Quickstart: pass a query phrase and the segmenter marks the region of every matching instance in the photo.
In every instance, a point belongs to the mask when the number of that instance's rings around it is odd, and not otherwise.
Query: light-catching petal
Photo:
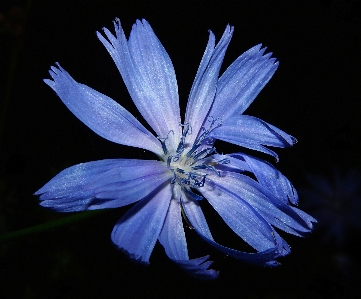
[[[132,203],[141,199],[158,186],[169,178],[169,172],[162,162],[156,161],[118,159],[104,160],[82,163],[68,168],[62,171],[35,193],[35,195],[40,195],[41,206],[48,207],[60,212],[71,212],[104,208],[113,208],[123,206]],[[112,196],[107,192],[108,186],[113,186],[115,181],[123,188],[118,187],[118,193],[111,188]]]
[[[260,159],[241,153],[233,153],[235,154],[226,155],[227,157],[231,157],[238,160],[240,162],[246,162],[249,167],[249,171],[253,173],[256,177],[259,183],[261,184],[286,204],[289,204],[289,201],[295,205],[298,203],[298,195],[296,190],[293,186],[291,182],[279,171],[275,167],[269,163]]]
[[[226,51],[231,39],[233,32],[233,27],[228,25],[225,30],[222,37],[214,49],[215,42],[215,38],[212,32],[210,32],[209,40],[191,89],[186,109],[185,124],[190,124],[193,132],[187,138],[188,143],[193,144],[204,122],[210,108],[213,102],[216,91],[219,72]]]
[[[278,155],[264,146],[281,147],[289,147],[298,141],[295,138],[272,125],[260,119],[246,115],[237,116],[231,117],[226,120],[218,127],[211,131],[210,137],[228,142],[251,149],[256,150],[272,155],[278,160]]]
[[[53,80],[44,80],[57,94],[70,111],[80,120],[97,134],[110,141],[125,145],[137,147],[149,150],[159,155],[163,154],[160,142],[130,113],[116,102],[108,97],[83,84],[77,82],[57,63],[58,68],[52,66],[50,73]]]
[[[223,172],[221,177],[213,176],[212,181],[219,185],[246,201],[269,223],[274,226],[287,232],[299,236],[310,231],[309,222],[304,220],[291,206],[286,204],[280,199],[271,193],[268,189],[247,176],[241,174],[230,172]]]
[[[270,58],[271,53],[264,55],[263,54],[266,48],[261,49],[261,43],[251,48],[236,59],[227,69],[218,80],[217,91],[213,105],[209,113],[209,116],[218,117],[224,120],[232,116],[241,115],[248,107],[272,77],[278,66],[278,62],[275,62],[275,58]]]
[[[214,241],[205,218],[201,209],[197,201],[187,198],[187,194],[183,193],[181,200],[182,207],[186,216],[198,234],[207,242],[219,250],[230,256],[247,262],[261,265],[265,265],[274,266],[279,264],[275,260],[280,254],[277,247],[271,248],[267,250],[255,253],[248,253],[235,250],[221,245]]]
[[[114,23],[116,37],[108,29],[104,28],[104,32],[108,39],[107,41],[98,31],[97,35],[112,57],[135,104],[144,118],[158,135],[163,138],[172,130],[174,133],[174,140],[179,140],[181,132],[180,123],[180,116],[177,84],[174,69],[171,61],[166,51],[154,33],[148,22],[144,20],[138,21],[134,24],[128,41],[127,41],[118,18]]]
[[[160,234],[169,206],[172,193],[170,184],[165,184],[165,185],[151,193],[144,199],[132,207],[117,223],[113,229],[111,236],[112,240],[117,246],[128,254],[131,259],[148,264],[151,253]]]
[[[208,258],[208,256],[189,260],[187,245],[181,214],[181,208],[179,200],[172,198],[166,218],[159,239],[165,250],[168,257],[189,274],[195,277],[203,279],[214,279],[218,277],[218,272],[208,268],[212,262],[205,262]]]
[[[240,237],[251,246],[258,251],[264,251],[273,248],[278,245],[274,236],[274,230],[271,226],[249,203],[222,187],[222,185],[218,185],[212,182],[211,179],[208,179],[206,185],[199,190],[218,213],[229,227]]]

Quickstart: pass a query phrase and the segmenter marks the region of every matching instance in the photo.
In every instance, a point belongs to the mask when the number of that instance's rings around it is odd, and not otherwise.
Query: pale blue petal
[[[57,197],[59,192],[65,190],[69,190],[69,195],[79,189],[83,188],[87,184],[91,182],[105,174],[114,170],[121,169],[124,165],[127,166],[139,165],[143,160],[113,159],[104,159],[106,160],[101,160],[78,164],[65,169],[58,174],[54,177],[34,194],[37,195],[43,194],[39,198],[42,199],[46,196],[47,197]],[[154,163],[158,161],[150,161]]]
[[[279,129],[255,117],[244,115],[230,117],[221,124],[220,126],[211,131],[210,136],[212,138],[219,139],[231,143],[270,154],[278,159],[277,154],[263,146],[284,147],[288,147],[294,145],[297,141],[295,138]]]
[[[193,144],[203,124],[215,97],[219,72],[227,48],[231,39],[233,32],[233,27],[228,25],[225,30],[222,37],[216,47],[214,48],[215,41],[214,40],[214,36],[212,32],[210,32],[209,40],[194,81],[189,97],[186,110],[185,124],[190,124],[192,128],[192,133],[186,139],[188,144]]]
[[[278,248],[276,247],[269,249],[265,251],[254,253],[247,253],[228,248],[219,244],[215,242],[212,236],[207,223],[204,217],[202,210],[197,202],[187,198],[186,194],[183,194],[181,201],[185,214],[191,224],[199,235],[207,242],[219,250],[232,257],[252,263],[272,266],[278,264],[274,259],[279,256]]]
[[[213,176],[211,180],[236,195],[240,197],[247,202],[267,221],[272,225],[289,233],[297,235],[311,231],[307,221],[300,217],[296,211],[291,206],[286,204],[271,193],[263,186],[247,176],[241,174],[230,172],[223,172],[221,177]]]
[[[114,22],[116,36],[112,35],[110,31],[104,28],[104,32],[108,39],[107,41],[101,34],[97,32],[98,37],[110,54],[114,61],[133,100],[139,111],[159,137],[166,137],[168,133],[172,130],[174,134],[174,140],[179,140],[181,132],[180,122],[180,115],[178,99],[178,89],[174,69],[171,61],[166,51],[154,33],[148,22],[144,20],[136,22],[133,26],[130,36],[129,41],[127,41],[121,26],[119,19]]]
[[[248,107],[271,78],[278,67],[278,62],[275,62],[275,58],[270,58],[271,53],[263,55],[265,48],[261,49],[261,43],[245,52],[232,63],[218,80],[217,93],[211,110],[208,115],[215,117],[220,117],[223,121],[232,116],[242,114]]]
[[[130,113],[116,102],[108,97],[85,85],[76,82],[61,66],[57,64],[58,68],[52,67],[50,73],[53,80],[44,80],[57,94],[62,101],[75,116],[96,133],[106,139],[120,144],[137,147],[149,150],[159,155],[163,154],[160,142]]]
[[[228,155],[240,161],[243,161],[247,163],[249,167],[251,172],[255,175],[259,183],[261,184],[286,204],[290,202],[293,204],[298,204],[298,195],[296,190],[290,181],[279,171],[275,167],[269,163],[260,159],[241,153],[236,153]]]
[[[168,257],[190,275],[203,279],[214,279],[218,276],[218,272],[208,268],[212,262],[204,262],[209,258],[208,256],[200,258],[189,260],[186,239],[184,231],[179,200],[172,198],[166,218],[159,239],[165,250]]]
[[[138,69],[141,76],[142,84],[148,86],[147,93],[144,97],[139,97],[139,101],[136,103],[142,114],[147,114],[147,120],[151,119],[152,126],[159,136],[165,137],[170,130],[174,130],[175,140],[180,140],[180,116],[178,92],[176,77],[172,63],[166,51],[154,33],[148,22],[143,19],[141,23],[139,20],[133,26],[128,43],[131,55],[134,61],[135,65]]]
[[[143,181],[148,181],[150,177],[154,178],[153,184],[149,184],[147,191],[142,195],[140,191],[126,189],[131,194],[127,198],[121,197],[108,199],[109,203],[107,207],[116,207],[123,206],[141,199],[160,184],[158,177],[163,178],[163,181],[169,178],[169,173],[163,162],[156,161],[117,159],[104,160],[82,163],[68,168],[62,171],[35,193],[35,195],[40,195],[41,205],[62,212],[70,212],[103,208],[100,204],[100,200],[96,198],[95,189],[104,188],[115,181],[124,183],[124,189],[138,179],[138,185]],[[101,200],[102,204],[106,206],[106,200]]]
[[[168,257],[173,260],[187,260],[189,259],[188,255],[187,244],[184,230],[181,215],[181,210],[179,200],[172,197],[168,212],[159,238],[160,243],[162,244]]]
[[[291,253],[291,249],[287,242],[275,231],[274,232],[274,236],[278,245],[279,245],[280,256],[285,256]]]
[[[215,154],[208,157],[204,160],[200,161],[205,163],[203,164],[211,164],[211,163],[215,164],[216,169],[227,171],[246,172],[251,172],[251,170],[247,163],[242,159],[237,158],[230,155],[219,154]],[[229,163],[223,164],[216,164],[219,160],[220,161],[227,159]]]
[[[310,229],[313,229],[313,223],[317,223],[318,222],[315,218],[310,215],[309,215],[303,211],[295,207],[293,207],[294,211],[305,221]]]
[[[208,256],[203,256],[205,257],[195,258],[196,259],[187,260],[175,261],[177,264],[179,266],[187,273],[192,276],[198,279],[208,280],[212,280],[217,278],[219,274],[219,272],[215,270],[211,269],[208,269],[212,264],[214,262],[206,260],[210,257]]]
[[[144,199],[131,208],[117,223],[113,229],[111,236],[112,241],[121,249],[127,253],[129,257],[139,262],[148,263],[151,254],[162,229],[169,206],[171,200],[172,192],[170,184],[167,184],[154,192],[150,193],[148,197]]]
[[[213,183],[211,179],[208,179],[205,186],[199,190],[218,213],[229,227],[240,237],[251,246],[258,251],[265,251],[278,245],[274,236],[274,230],[268,222],[248,203],[241,198],[230,192],[220,184]]]
[[[141,199],[145,197],[153,190],[166,181],[171,179],[172,176],[170,172],[164,172],[160,174],[155,173],[151,170],[150,174],[143,176],[130,180],[117,182],[106,185],[93,189],[93,193],[95,197],[92,205],[89,209],[94,209],[111,208],[115,207],[122,206],[132,203]]]
[[[89,205],[90,206],[93,199],[91,192],[85,192],[79,191],[72,194],[67,197],[56,198],[56,200],[51,199],[47,200],[42,200],[39,204],[43,207],[52,209],[58,212],[78,212],[88,210]]]

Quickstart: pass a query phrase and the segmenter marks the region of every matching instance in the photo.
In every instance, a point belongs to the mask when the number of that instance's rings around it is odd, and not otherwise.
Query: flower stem
[[[51,229],[63,226],[68,224],[95,216],[106,211],[106,209],[102,210],[86,211],[79,213],[77,213],[67,217],[49,222],[22,229],[1,235],[0,238],[0,243],[19,238],[33,234],[42,232]]]

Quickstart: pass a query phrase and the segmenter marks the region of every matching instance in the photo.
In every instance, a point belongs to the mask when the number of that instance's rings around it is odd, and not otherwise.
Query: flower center
[[[219,161],[214,161],[211,159],[205,159],[217,151],[213,145],[214,141],[209,136],[212,130],[221,125],[221,122],[217,119],[211,117],[207,120],[211,123],[208,129],[202,127],[203,132],[198,136],[192,145],[185,144],[186,136],[192,134],[192,130],[190,124],[182,125],[183,129],[182,136],[177,148],[174,152],[169,152],[166,145],[166,142],[171,131],[166,138],[157,138],[161,141],[164,154],[163,158],[166,162],[169,169],[173,174],[171,181],[172,184],[179,184],[188,193],[190,192],[192,197],[196,197],[198,201],[201,197],[193,193],[189,188],[198,188],[204,186],[207,175],[214,173],[219,176],[220,174],[214,166],[218,164],[225,164],[229,163],[229,159],[223,159]]]

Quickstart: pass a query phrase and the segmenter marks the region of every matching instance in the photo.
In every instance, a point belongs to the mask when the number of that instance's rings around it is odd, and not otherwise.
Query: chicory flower
[[[133,259],[147,264],[157,240],[162,244],[168,257],[193,276],[209,279],[217,278],[218,272],[209,268],[208,256],[193,259],[189,258],[182,218],[207,242],[229,256],[252,263],[263,265],[277,265],[276,259],[289,253],[290,249],[285,240],[276,232],[275,227],[298,236],[311,231],[313,218],[295,207],[298,200],[297,193],[288,179],[267,162],[243,153],[217,154],[214,144],[217,139],[269,154],[277,158],[277,154],[265,146],[288,147],[297,142],[295,138],[262,120],[243,113],[270,79],[278,67],[278,62],[259,45],[253,47],[237,58],[219,78],[219,73],[222,62],[233,33],[233,27],[227,26],[220,40],[216,45],[214,33],[209,32],[209,40],[190,92],[184,122],[181,121],[176,77],[171,60],[147,21],[143,20],[135,23],[127,41],[118,18],[114,23],[115,35],[104,28],[105,36],[97,32],[98,37],[113,59],[138,110],[154,131],[155,135],[148,130],[131,114],[115,101],[87,86],[77,82],[58,64],[50,70],[51,80],[44,80],[57,94],[70,111],[98,135],[116,143],[148,150],[156,154],[159,160],[116,159],[96,161],[78,164],[62,171],[34,194],[40,195],[41,205],[62,212],[72,212],[119,207],[136,203],[116,224],[111,235],[112,241]],[[256,251],[251,254],[222,246],[213,238],[199,203],[203,198],[207,199],[229,227]],[[246,174],[252,172],[257,181]]]

